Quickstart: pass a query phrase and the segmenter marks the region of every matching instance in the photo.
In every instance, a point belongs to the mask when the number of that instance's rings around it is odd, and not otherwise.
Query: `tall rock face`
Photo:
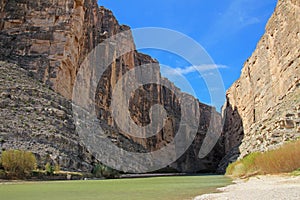
[[[49,96],[48,103],[55,104],[55,111],[43,111],[43,118],[46,128],[33,130],[31,126],[26,126],[25,121],[19,120],[22,115],[23,109],[17,109],[15,113],[9,115],[12,119],[14,115],[18,129],[15,134],[9,135],[9,129],[1,126],[1,136],[5,137],[3,147],[8,148],[19,148],[31,150],[43,157],[43,153],[36,138],[45,137],[42,143],[47,146],[47,154],[56,156],[52,156],[62,167],[73,170],[77,167],[83,170],[89,169],[91,164],[97,161],[89,150],[79,142],[79,137],[75,130],[75,125],[72,119],[72,112],[60,104],[72,98],[73,88],[76,81],[76,76],[84,64],[89,53],[105,40],[124,31],[130,32],[130,28],[124,25],[120,25],[110,10],[98,6],[96,0],[39,0],[35,1],[13,0],[0,0],[0,59],[26,69],[21,71],[40,81],[61,95],[59,101],[54,100]],[[106,128],[108,136],[114,144],[127,151],[144,152],[155,151],[169,144],[173,139],[179,126],[181,113],[180,102],[172,91],[176,91],[181,94],[180,90],[167,80],[162,78],[159,71],[159,65],[156,60],[135,50],[135,45],[131,34],[126,34],[119,43],[107,45],[105,51],[98,55],[98,59],[106,63],[112,55],[113,60],[103,74],[98,84],[96,95],[89,91],[89,78],[93,71],[87,71],[81,79],[87,83],[87,94],[92,102],[94,101],[98,119]],[[157,104],[163,105],[168,115],[164,128],[153,137],[144,139],[134,137],[120,129],[113,120],[111,108],[112,92],[118,81],[129,71],[137,66],[151,64],[155,69],[149,68],[149,73],[169,83],[169,90],[159,85],[151,84],[141,87],[131,96],[129,105],[130,116],[136,124],[144,126],[150,123],[149,111],[152,105]],[[211,107],[197,102],[190,105],[200,107],[200,113],[195,112],[187,113],[191,116],[200,115],[200,124],[195,138],[192,144],[184,154],[174,163],[170,167],[182,172],[214,171],[222,155],[219,144],[204,158],[200,159],[198,155],[201,145],[211,125],[210,134],[218,134],[221,124],[221,116]],[[61,108],[65,113],[66,121],[57,128],[49,129],[47,124],[59,123],[64,119],[60,119]],[[30,104],[33,110],[48,109],[44,104]],[[114,56],[124,49],[129,49],[128,53],[118,56]],[[61,162],[61,158],[69,158],[69,162]],[[58,138],[64,138],[62,146]],[[132,83],[124,81],[124,86]],[[187,129],[186,138],[190,137]],[[8,87],[4,91],[11,92]],[[51,118],[45,117],[52,114]],[[20,91],[25,90],[21,86]],[[43,93],[37,97],[43,97]],[[5,95],[3,101],[7,100]],[[55,115],[56,110],[59,116]],[[34,100],[39,102],[44,100]],[[14,126],[9,127],[14,130]]]
[[[300,2],[297,0],[279,0],[275,11],[267,24],[265,33],[259,42],[256,49],[250,58],[246,62],[241,72],[241,76],[230,88],[227,92],[227,101],[223,109],[224,120],[225,152],[229,154],[238,154],[243,157],[251,152],[258,151],[263,151],[274,148],[286,141],[295,139],[300,137],[300,42]],[[236,158],[238,155],[232,156]]]
[[[102,15],[95,0],[76,0],[58,1],[44,0],[32,1],[14,0],[10,1],[0,0],[0,60],[16,64],[26,70],[20,71],[16,70],[10,71],[4,70],[7,75],[2,77],[4,82],[18,77],[9,78],[9,74],[20,74],[19,81],[8,83],[12,88],[16,87],[17,92],[3,84],[0,89],[14,98],[16,92],[21,93],[20,100],[12,99],[11,101],[22,102],[18,108],[12,108],[6,104],[5,109],[1,109],[1,116],[5,117],[1,127],[2,149],[9,149],[13,148],[33,151],[39,158],[41,166],[49,161],[60,164],[63,169],[89,171],[97,161],[80,142],[73,122],[71,104],[67,99],[71,99],[74,80],[80,63],[84,58],[101,40]],[[32,96],[32,100],[24,103],[29,107],[42,113],[37,117],[32,113],[33,118],[24,116],[22,100],[28,96],[26,90],[39,90]],[[46,84],[46,86],[38,88],[34,81],[29,82],[26,74]],[[64,97],[47,93],[47,86]],[[23,78],[27,81],[23,86],[17,87]],[[55,111],[62,114],[63,118],[56,115]],[[9,101],[4,95],[3,102]],[[26,117],[28,121],[21,120]],[[49,102],[44,104],[45,100]]]
[[[78,65],[83,55],[87,53],[94,45],[96,40],[99,40],[99,34],[94,31],[98,30],[92,26],[100,26],[98,11],[98,7],[96,1],[84,0],[51,1],[47,0],[31,1],[12,0],[14,1],[1,0],[1,21],[0,25],[1,35],[1,59],[16,63],[26,69],[41,81],[45,82],[58,92],[67,98],[71,98],[72,87]]]

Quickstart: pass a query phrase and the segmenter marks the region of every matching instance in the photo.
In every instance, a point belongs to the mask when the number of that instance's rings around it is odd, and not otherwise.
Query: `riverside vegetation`
[[[292,175],[300,175],[300,140],[289,142],[277,149],[272,150],[261,153],[262,152],[255,152],[250,154],[242,159],[232,163],[227,167],[226,174],[235,177],[248,177],[254,175],[272,174],[285,173],[292,172]]]
[[[4,175],[8,177],[15,178],[17,178],[28,177],[31,173],[36,167],[36,159],[34,155],[30,152],[15,150],[8,150],[10,151],[6,151],[2,152],[0,163],[0,167],[3,168],[0,175]]]
[[[117,171],[107,166],[101,164],[97,164],[90,173],[84,173],[64,171],[60,170],[60,165],[47,162],[44,167],[38,167],[37,160],[34,154],[31,152],[19,150],[8,150],[2,152],[0,159],[0,178],[9,179],[33,179],[31,178],[38,179],[49,179],[50,176],[55,178],[51,179],[71,179],[72,177],[76,179],[82,179],[86,177],[89,178],[116,178],[120,175]]]

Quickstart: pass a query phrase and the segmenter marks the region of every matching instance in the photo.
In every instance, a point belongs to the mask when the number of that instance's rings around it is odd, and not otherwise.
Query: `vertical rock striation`
[[[44,0],[32,1],[14,0],[10,1],[2,0],[0,2],[1,19],[0,26],[0,42],[1,48],[0,55],[0,59],[12,62],[17,63],[40,80],[46,83],[57,92],[70,99],[72,95],[72,91],[76,74],[80,64],[85,57],[101,40],[101,34],[103,18],[98,8],[97,1],[93,0]]]
[[[73,88],[77,74],[89,53],[99,44],[106,39],[124,31],[131,31],[128,26],[120,25],[111,12],[103,7],[98,7],[96,0],[39,0],[35,1],[13,0],[0,0],[0,60],[16,64],[24,69],[31,76],[41,81],[56,92],[68,99],[72,98]],[[128,34],[119,43],[115,44],[112,51],[104,51],[101,55],[97,55],[101,61],[106,62],[110,56],[111,52],[115,53],[120,52],[124,47],[132,50],[118,57],[113,57],[113,61],[104,73],[98,85],[96,96],[90,96],[91,101],[96,100],[96,107],[98,118],[105,126],[108,131],[108,137],[118,146],[128,151],[147,152],[159,149],[173,140],[180,120],[181,111],[179,107],[180,103],[174,94],[162,86],[158,85],[146,85],[138,89],[136,93],[130,99],[130,109],[131,118],[139,125],[144,125],[150,123],[149,112],[150,107],[155,104],[163,105],[168,113],[168,120],[165,127],[154,137],[143,139],[133,137],[119,129],[114,122],[110,108],[112,91],[117,83],[131,68],[146,64],[152,64],[156,70],[150,69],[152,75],[161,78],[158,62],[150,57],[136,51],[132,35]],[[213,131],[217,131],[221,125],[221,118],[214,108],[197,102],[200,108],[200,122],[197,134],[193,143],[187,151],[174,163],[170,167],[184,172],[214,171],[221,156],[218,144],[209,155],[202,159],[198,158],[198,153],[210,125],[213,126]],[[18,148],[20,143],[22,148],[35,149],[35,144],[30,142],[36,137],[36,131],[29,131],[26,137],[21,135],[17,138],[13,135],[9,136],[8,129],[3,128],[1,134],[6,136],[6,148]],[[72,122],[72,129],[63,131],[56,130],[65,138],[74,137],[72,141],[59,146],[52,145],[48,153],[60,155],[62,153],[55,153],[55,149],[61,152],[74,148],[78,136],[74,131]],[[72,160],[93,161],[92,156],[86,152],[74,157],[76,150],[64,153]],[[46,139],[55,143],[57,137],[55,133],[49,133],[44,128],[40,135],[52,135]],[[70,162],[63,162],[61,167],[70,168]],[[171,82],[171,90],[181,92]],[[88,82],[88,71],[82,79]],[[17,124],[23,124],[22,120],[18,120]],[[125,81],[124,86],[131,83]],[[21,116],[16,113],[16,119]],[[185,137],[189,137],[188,130]],[[193,116],[198,113],[189,113]],[[213,123],[209,124],[212,117]],[[24,143],[25,138],[29,142]]]
[[[242,70],[240,78],[233,84],[227,92],[227,101],[224,107],[223,112],[225,123],[224,131],[225,141],[225,150],[228,158],[232,157],[228,154],[236,154],[235,159],[239,153],[241,158],[254,151],[263,151],[274,148],[286,141],[295,139],[300,137],[300,45],[300,2],[297,0],[279,0],[275,11],[269,21],[266,27],[266,31],[259,42],[256,49],[250,58],[246,62]]]

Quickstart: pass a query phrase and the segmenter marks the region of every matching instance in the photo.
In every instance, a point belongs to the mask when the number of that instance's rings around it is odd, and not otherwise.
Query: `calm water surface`
[[[3,200],[128,200],[177,200],[190,199],[201,194],[214,192],[216,188],[225,186],[231,183],[231,179],[222,176],[214,175],[200,175],[198,176],[187,176],[165,177],[144,178],[128,179],[103,180],[91,181],[74,181],[52,182],[30,182],[18,183],[0,184],[0,199]]]

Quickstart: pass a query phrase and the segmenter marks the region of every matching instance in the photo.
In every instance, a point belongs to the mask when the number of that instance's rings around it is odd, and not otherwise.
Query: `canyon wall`
[[[59,164],[62,170],[81,171],[87,172],[92,170],[93,165],[98,162],[82,143],[78,141],[78,136],[75,132],[75,126],[72,114],[72,106],[71,102],[53,91],[46,86],[35,79],[27,75],[27,71],[14,64],[4,62],[0,61],[0,118],[1,122],[0,127],[0,154],[3,150],[14,149],[19,149],[33,152],[37,158],[39,167],[43,168],[48,161],[51,165]]]
[[[68,0],[64,1],[58,0],[43,0],[33,1],[15,0],[9,1],[5,0],[1,0],[0,3],[1,20],[0,25],[0,43],[1,47],[0,54],[0,59],[18,64],[39,80],[46,83],[53,89],[64,96],[70,99],[72,96],[72,91],[76,74],[81,63],[85,57],[101,40],[102,35],[101,32],[104,27],[110,24],[114,24],[113,18],[107,19],[100,11],[96,0]],[[117,31],[115,27],[108,28],[115,28],[112,33]],[[106,19],[108,23],[103,23]]]
[[[43,88],[47,87],[60,94],[63,100],[57,101],[53,100],[56,109],[65,109],[60,103],[71,99],[77,74],[89,53],[103,41],[124,31],[130,32],[130,28],[124,25],[120,25],[110,10],[98,6],[96,0],[39,0],[35,1],[13,0],[0,0],[0,60],[4,60],[7,64],[13,62],[15,67],[21,67],[25,74],[44,83]],[[106,45],[106,50],[97,56],[99,60],[105,62],[112,56],[113,60],[105,71],[98,84],[96,96],[86,87],[91,105],[95,106],[99,121],[104,125],[110,139],[114,144],[127,151],[146,152],[158,150],[171,142],[175,136],[181,117],[180,102],[171,90],[180,92],[173,84],[161,77],[159,70],[159,63],[154,59],[135,50],[135,45],[131,34],[126,34],[119,43]],[[60,124],[61,119],[53,113],[55,119],[45,118],[43,132],[39,128],[34,131],[35,125],[24,126],[25,121],[19,120],[22,115],[17,110],[11,116],[16,122],[7,128],[1,127],[1,137],[5,138],[2,145],[5,149],[16,148],[31,150],[40,156],[44,156],[43,148],[38,148],[41,140],[35,141],[37,137],[46,137],[49,143],[47,153],[64,168],[73,170],[78,169],[87,170],[92,164],[98,162],[85,146],[81,144],[72,119],[72,112],[69,108],[64,111],[68,114],[69,126],[61,124],[62,127],[67,127],[63,131],[58,128],[51,132],[49,125],[53,120]],[[117,83],[129,70],[144,64],[151,64],[155,69],[151,71],[152,75],[168,82],[171,86],[169,90],[159,85],[150,84],[139,88],[137,93],[131,97],[129,110],[132,118],[137,125],[145,125],[150,122],[149,113],[150,107],[155,104],[163,105],[169,117],[165,127],[153,137],[144,139],[134,137],[118,128],[113,119],[110,108],[112,91]],[[200,109],[200,113],[195,112],[189,113],[190,117],[200,114],[200,124],[194,141],[187,151],[174,163],[170,167],[178,171],[188,172],[209,171],[214,171],[222,155],[222,149],[218,143],[210,154],[200,160],[198,153],[210,126],[212,126],[211,134],[218,134],[221,124],[221,116],[211,107],[196,101],[197,105]],[[45,105],[38,106],[30,101],[29,106],[35,110],[41,107],[48,109]],[[127,54],[113,57],[125,48],[131,49]],[[25,131],[25,135],[8,134],[18,127],[18,133]],[[62,145],[55,145],[59,142],[58,135],[65,139]],[[88,81],[90,70],[82,77],[84,81]],[[3,86],[2,91],[11,93],[10,89]],[[82,153],[78,153],[78,149],[74,150],[74,146],[80,147]],[[61,158],[69,158],[69,162],[63,162]],[[53,103],[51,95],[48,100],[49,104]],[[189,138],[189,130],[186,130],[186,137]],[[131,82],[124,82],[124,87]],[[2,101],[7,101],[6,95]],[[37,121],[33,117],[29,120]],[[209,124],[212,118],[213,123]],[[47,111],[43,114],[48,115]],[[13,83],[17,85],[18,81]]]
[[[265,33],[260,40],[252,56],[246,61],[242,70],[240,78],[233,84],[227,92],[227,101],[223,108],[223,116],[225,125],[223,130],[226,159],[232,161],[239,157],[243,157],[248,154],[255,151],[265,151],[279,146],[285,142],[290,140],[294,140],[300,137],[300,44],[300,2],[297,0],[279,0],[276,9],[267,24]]]

